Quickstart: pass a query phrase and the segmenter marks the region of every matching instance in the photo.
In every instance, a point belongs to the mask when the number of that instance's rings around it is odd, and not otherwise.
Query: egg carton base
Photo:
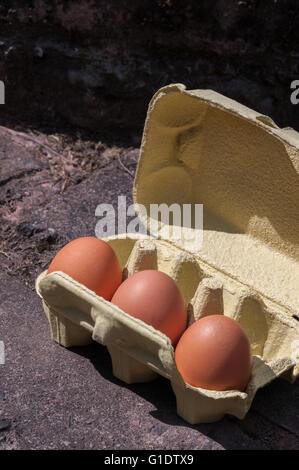
[[[124,351],[117,347],[113,345],[108,345],[107,348],[109,352],[111,358],[112,364],[113,375],[120,380],[128,384],[143,383],[150,382],[158,378],[159,374],[150,369],[147,365],[142,364],[142,363],[131,356],[127,355]]]
[[[190,424],[209,423],[219,421],[227,414],[232,415],[240,419],[244,419],[258,389],[269,383],[279,376],[290,381],[292,376],[291,371],[293,364],[288,358],[275,361],[270,365],[265,364],[262,358],[253,356],[253,377],[248,387],[247,393],[233,391],[217,392],[199,389],[179,381],[169,373],[160,371],[153,363],[141,362],[115,344],[111,343],[106,345],[111,359],[113,375],[123,382],[130,384],[151,382],[162,375],[169,379],[176,398],[176,410],[178,415]],[[76,346],[84,346],[92,343],[94,339],[89,325],[79,325],[68,319],[43,302],[46,315],[50,325],[52,339],[62,346],[69,348]]]
[[[53,340],[62,346],[68,348],[78,346],[87,346],[93,342],[91,332],[87,330],[68,319],[64,316],[59,314],[52,309],[43,301],[44,310],[46,314],[50,326],[51,336],[52,340]]]

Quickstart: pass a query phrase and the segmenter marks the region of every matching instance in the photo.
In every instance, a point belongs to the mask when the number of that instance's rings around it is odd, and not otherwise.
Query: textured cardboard
[[[246,414],[257,390],[279,376],[294,381],[298,374],[299,358],[298,288],[299,186],[299,135],[291,129],[279,129],[272,120],[212,91],[187,91],[183,85],[171,85],[158,91],[149,105],[133,192],[136,208],[140,218],[148,227],[150,222],[138,208],[139,202],[148,208],[150,203],[202,203],[204,207],[204,221],[203,244],[198,250],[187,251],[185,241],[173,238],[171,229],[167,240],[135,235],[107,239],[119,257],[125,278],[135,272],[145,269],[158,269],[170,275],[180,286],[188,306],[188,323],[213,313],[224,314],[236,319],[245,330],[250,340],[253,356],[252,377],[245,392],[234,391],[216,392],[193,387],[184,383],[176,367],[173,348],[169,339],[159,331],[130,316],[62,273],[43,273],[37,278],[36,289],[41,297],[50,324],[53,339],[67,347],[85,344],[94,340],[106,345],[111,355],[114,375],[128,383],[151,381],[159,374],[169,378],[176,397],[178,414],[192,424],[219,420],[226,412],[242,419]],[[161,235],[164,227],[160,223]]]

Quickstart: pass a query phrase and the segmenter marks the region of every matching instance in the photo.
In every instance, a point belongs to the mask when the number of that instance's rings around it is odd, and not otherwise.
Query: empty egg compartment
[[[250,340],[253,356],[252,377],[245,392],[233,391],[218,392],[196,388],[184,383],[176,367],[173,348],[170,339],[158,330],[129,315],[62,273],[42,273],[37,280],[36,289],[43,300],[44,308],[50,324],[53,339],[65,347],[88,344],[92,339],[106,346],[111,356],[114,375],[126,383],[148,382],[161,375],[169,379],[176,397],[178,414],[191,424],[216,421],[227,413],[242,419],[246,414],[257,390],[280,375],[292,381],[298,373],[298,356],[296,352],[296,343],[298,351],[299,329],[296,321],[273,309],[273,305],[268,305],[262,297],[209,265],[195,255],[175,246],[168,241],[135,235],[130,236],[106,239],[118,256],[122,266],[124,279],[136,272],[147,269],[156,269],[168,274],[178,283],[188,306],[188,325],[204,316],[212,314],[225,314],[237,320],[245,330]],[[289,345],[294,344],[293,352]]]

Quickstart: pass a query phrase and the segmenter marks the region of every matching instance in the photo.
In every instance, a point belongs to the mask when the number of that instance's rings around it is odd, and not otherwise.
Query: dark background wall
[[[136,134],[141,132],[149,99],[158,88],[170,83],[181,82],[189,88],[210,88],[220,92],[272,117],[281,126],[291,126],[299,130],[299,107],[290,103],[290,83],[299,77],[299,0],[152,0],[112,1],[92,0],[43,1],[7,0],[0,3],[0,79],[6,84],[6,105],[0,107],[0,119],[22,120],[44,126],[73,126],[106,132]]]

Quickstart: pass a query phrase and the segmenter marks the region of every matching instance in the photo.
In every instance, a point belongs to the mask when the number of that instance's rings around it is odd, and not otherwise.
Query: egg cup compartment
[[[246,415],[257,390],[279,376],[292,380],[298,375],[299,356],[290,352],[290,344],[299,340],[299,327],[295,320],[277,311],[273,311],[257,293],[246,288],[223,273],[214,269],[196,256],[185,251],[168,242],[148,237],[129,236],[107,239],[119,258],[122,266],[124,279],[139,271],[147,269],[157,269],[168,274],[178,283],[188,306],[188,325],[204,316],[212,314],[225,314],[237,320],[248,334],[253,354],[252,376],[245,392],[233,391],[211,391],[191,386],[185,383],[177,369],[170,339],[162,333],[138,319],[132,317],[61,272],[42,273],[37,280],[36,289],[43,300],[44,308],[50,324],[53,339],[65,347],[86,345],[93,340],[107,346],[112,362],[113,374],[125,383],[148,382],[161,375],[169,379],[176,397],[178,414],[191,424],[216,421],[227,413],[242,419]]]

